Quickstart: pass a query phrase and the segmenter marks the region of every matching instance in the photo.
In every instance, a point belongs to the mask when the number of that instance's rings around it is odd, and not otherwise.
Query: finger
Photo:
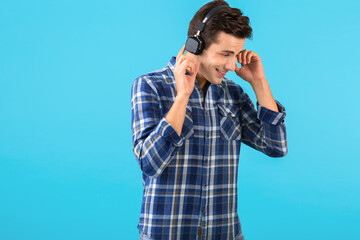
[[[240,53],[238,55],[238,61],[241,65],[242,64],[244,63],[243,59],[244,51],[246,50],[244,50],[240,51]]]
[[[237,55],[237,59],[238,63],[242,64],[241,63],[241,55],[242,51]]]
[[[191,77],[192,76],[196,75],[198,71],[200,63],[190,63],[188,66]]]
[[[187,63],[190,64],[194,66],[195,66],[195,61],[194,60],[190,58],[185,55],[184,54],[182,59],[181,62],[185,61],[189,62]],[[188,69],[186,69],[188,73],[186,74],[189,75],[191,71],[189,70],[191,69],[186,68]]]
[[[241,55],[242,59],[241,57],[242,63],[243,65],[247,64],[246,60],[246,56],[248,51],[246,48],[242,53],[242,57]]]
[[[200,64],[199,62],[195,62],[194,65],[194,71],[192,72],[191,70],[187,68],[186,70],[186,72],[187,70],[186,75],[194,75],[192,74],[197,75],[200,65]]]
[[[197,60],[190,57],[191,58],[187,58],[187,59],[193,68],[194,72],[195,73],[196,73],[200,65],[200,61],[199,63]]]
[[[189,56],[183,55],[182,56],[181,54],[180,59],[178,63],[179,65],[185,60],[187,60],[191,62],[195,62],[194,61],[193,59],[188,57]]]
[[[254,54],[252,51],[249,51],[246,58],[247,58],[247,64],[250,64],[251,60],[251,59]]]
[[[176,58],[176,63],[177,65],[179,58],[180,60],[181,55],[182,57],[185,51],[185,45],[183,45],[183,46],[180,50]]]
[[[193,63],[195,63],[195,60],[190,57],[189,57],[185,55],[183,56],[184,58],[185,59]]]
[[[187,75],[192,75],[193,72],[195,68],[193,63],[189,61],[187,60],[189,59],[185,59],[179,66],[179,70]]]
[[[240,69],[238,65],[235,65],[235,72],[239,72],[241,69],[241,67]]]
[[[181,65],[181,64],[184,60],[184,58],[185,60],[184,55],[182,55],[178,58],[180,59],[177,59],[177,61],[176,65]]]

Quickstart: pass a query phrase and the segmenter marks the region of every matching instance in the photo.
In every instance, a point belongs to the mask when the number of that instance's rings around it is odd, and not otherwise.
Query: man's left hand
[[[243,79],[251,84],[251,85],[257,81],[261,81],[261,80],[265,79],[263,64],[262,64],[260,56],[254,52],[246,49],[242,50],[237,57],[237,61],[242,64],[240,69],[236,63],[236,67],[235,71],[237,75]]]

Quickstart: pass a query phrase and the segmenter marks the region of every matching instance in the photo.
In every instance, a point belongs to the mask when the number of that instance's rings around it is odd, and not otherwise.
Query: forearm
[[[259,105],[260,105],[274,111],[279,112],[275,101],[272,95],[268,81],[267,81],[265,77],[264,79],[258,81],[254,81],[251,85],[255,92]]]
[[[179,137],[171,125],[167,121],[164,117],[160,121],[152,131],[147,137],[136,140],[136,136],[133,146],[134,148],[134,153],[135,157],[139,164],[144,174],[155,178],[159,176],[170,162],[173,156],[179,149],[183,143],[182,139]]]
[[[183,95],[177,95],[173,104],[166,116],[165,118],[171,125],[175,130],[180,137],[181,133],[185,117],[186,109],[189,100],[189,96]]]
[[[244,92],[242,92],[242,98],[241,109],[245,113],[241,115],[242,133],[242,142],[253,148],[258,150],[272,157],[281,157],[287,155],[287,144],[286,129],[284,119],[286,115],[285,108],[277,101],[275,101],[279,110],[278,112],[269,109],[258,104],[258,111],[256,111],[254,106],[248,95]]]

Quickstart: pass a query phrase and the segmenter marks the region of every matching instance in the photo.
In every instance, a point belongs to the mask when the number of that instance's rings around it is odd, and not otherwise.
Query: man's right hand
[[[198,56],[188,52],[184,55],[185,49],[185,45],[184,45],[179,52],[176,58],[176,63],[174,71],[175,79],[176,80],[177,96],[182,95],[188,97],[190,96],[194,88],[196,76],[198,72],[200,64],[198,60]],[[190,74],[186,74],[187,71]]]

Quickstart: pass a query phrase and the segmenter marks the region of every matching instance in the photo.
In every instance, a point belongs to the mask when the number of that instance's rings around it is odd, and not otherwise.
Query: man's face
[[[227,71],[235,71],[235,66],[237,63],[237,56],[243,48],[245,44],[245,38],[238,38],[232,35],[223,32],[219,32],[217,39],[217,43],[212,43],[208,48],[208,49],[203,51],[202,54],[198,55],[200,63],[198,78],[205,79],[211,83],[216,85],[220,84]]]

